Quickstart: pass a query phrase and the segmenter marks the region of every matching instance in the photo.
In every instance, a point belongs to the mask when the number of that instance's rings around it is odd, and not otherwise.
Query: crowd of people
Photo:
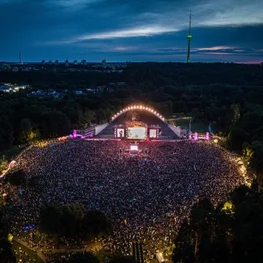
[[[19,190],[8,184],[1,188],[1,192],[8,192],[13,206],[13,234],[19,235],[22,226],[38,223],[40,209],[43,205],[51,203],[58,203],[62,204],[78,202],[84,204],[87,210],[99,210],[105,213],[110,219],[113,225],[113,234],[103,241],[104,247],[108,252],[121,251],[126,255],[131,252],[131,242],[137,241],[142,243],[148,258],[152,258],[156,252],[171,245],[181,223],[189,214],[193,204],[204,198],[209,198],[216,205],[226,199],[229,192],[244,182],[229,154],[208,142],[202,142],[186,140],[162,141],[137,141],[138,151],[129,152],[130,145],[136,143],[129,140],[72,140],[64,142],[55,141],[43,147],[35,146],[26,151],[16,159],[16,166],[12,169],[23,169],[27,175],[27,184]]]

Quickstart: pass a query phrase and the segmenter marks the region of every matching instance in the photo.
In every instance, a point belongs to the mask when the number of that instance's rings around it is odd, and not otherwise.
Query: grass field
[[[208,123],[204,121],[197,120],[197,121],[192,122],[191,125],[192,132],[204,133],[208,131]],[[188,128],[189,126],[189,118],[181,118],[179,119],[173,119],[172,122],[177,126],[183,127],[184,128]]]

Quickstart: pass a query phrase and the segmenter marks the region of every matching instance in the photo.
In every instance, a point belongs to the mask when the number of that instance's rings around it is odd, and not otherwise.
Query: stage
[[[139,121],[135,121],[135,122],[131,120],[130,116],[125,116],[124,114],[113,121],[109,123],[109,125],[99,133],[96,137],[102,138],[115,139],[113,138],[132,140],[167,140],[180,139],[170,128],[166,122],[164,122],[155,116],[149,113],[145,112],[140,112]]]

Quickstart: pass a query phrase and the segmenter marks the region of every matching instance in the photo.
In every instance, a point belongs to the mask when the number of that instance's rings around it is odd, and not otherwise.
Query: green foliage
[[[41,210],[40,221],[40,229],[46,233],[55,236],[61,236],[74,237],[80,233],[81,222],[84,214],[84,208],[82,204],[76,204],[58,205],[49,205],[45,207]]]
[[[4,155],[2,159],[0,159],[0,172],[7,169],[8,167],[8,162],[5,157]]]
[[[10,182],[10,184],[17,186],[23,185],[24,184],[26,179],[26,175],[24,171],[20,169],[21,170],[18,170],[12,173],[7,174],[6,176],[6,180]]]
[[[0,238],[0,263],[16,263],[16,258],[14,252],[12,250],[11,244],[8,240],[4,238]]]
[[[185,220],[175,240],[175,247],[173,257],[173,262],[194,262],[198,263],[209,262],[227,262],[231,263],[240,262],[262,262],[261,252],[260,248],[263,241],[263,228],[261,223],[263,219],[263,193],[258,192],[258,188],[255,182],[251,189],[245,186],[239,187],[230,194],[229,201],[224,204],[219,204],[215,209],[208,200],[201,201],[193,207],[189,221]]]
[[[181,261],[186,262],[223,262],[224,258],[228,256],[229,252],[226,245],[226,238],[225,233],[221,231],[220,222],[222,219],[220,210],[216,211],[212,205],[208,199],[201,201],[193,207],[191,213],[189,223],[186,219],[184,222],[175,241],[175,248],[173,256],[173,262],[179,262]]]
[[[52,111],[50,112],[44,113],[41,117],[41,122],[40,131],[42,135],[44,138],[48,138],[57,137],[69,134],[71,130],[70,131],[71,126],[70,121],[67,116],[63,113],[59,111]]]
[[[249,134],[245,132],[242,128],[237,127],[233,127],[230,132],[227,139],[228,143],[228,144],[232,150],[240,152],[242,152],[242,147],[244,142],[249,141]]]
[[[22,144],[31,142],[37,138],[37,133],[34,131],[33,130],[30,120],[26,118],[25,118],[21,120],[20,127],[20,138],[19,140]]]
[[[104,213],[101,212],[101,211],[91,210],[93,211],[88,211],[85,215],[83,219],[83,229],[85,234],[90,238],[100,236],[106,236],[111,233],[112,229],[112,227],[111,223]]]
[[[40,216],[40,230],[52,236],[56,236],[61,237],[65,236],[68,237],[73,237],[80,236],[88,240],[94,237],[97,237],[102,235],[104,236],[108,235],[111,231],[111,224],[106,216],[102,212],[96,211],[90,211],[86,212],[82,204],[74,203],[75,204],[59,205],[49,205],[42,208]]]
[[[6,213],[4,207],[0,207],[0,263],[14,263],[16,262],[16,258],[12,250],[11,243],[7,240],[9,229],[8,220],[6,217]]]
[[[7,220],[4,207],[0,206],[0,238],[7,238],[9,226],[8,228],[8,220]]]
[[[5,116],[1,116],[0,114],[0,150],[3,150],[8,148],[12,145],[14,140],[13,135],[13,131],[10,120]]]

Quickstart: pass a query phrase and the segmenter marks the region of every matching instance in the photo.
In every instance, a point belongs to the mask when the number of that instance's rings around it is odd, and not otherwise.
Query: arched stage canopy
[[[123,114],[128,111],[137,110],[141,110],[146,111],[151,113],[157,117],[164,122],[166,122],[164,117],[157,112],[151,108],[146,106],[138,105],[133,105],[128,107],[127,107],[123,109],[113,116],[111,121],[113,121],[117,118]]]

